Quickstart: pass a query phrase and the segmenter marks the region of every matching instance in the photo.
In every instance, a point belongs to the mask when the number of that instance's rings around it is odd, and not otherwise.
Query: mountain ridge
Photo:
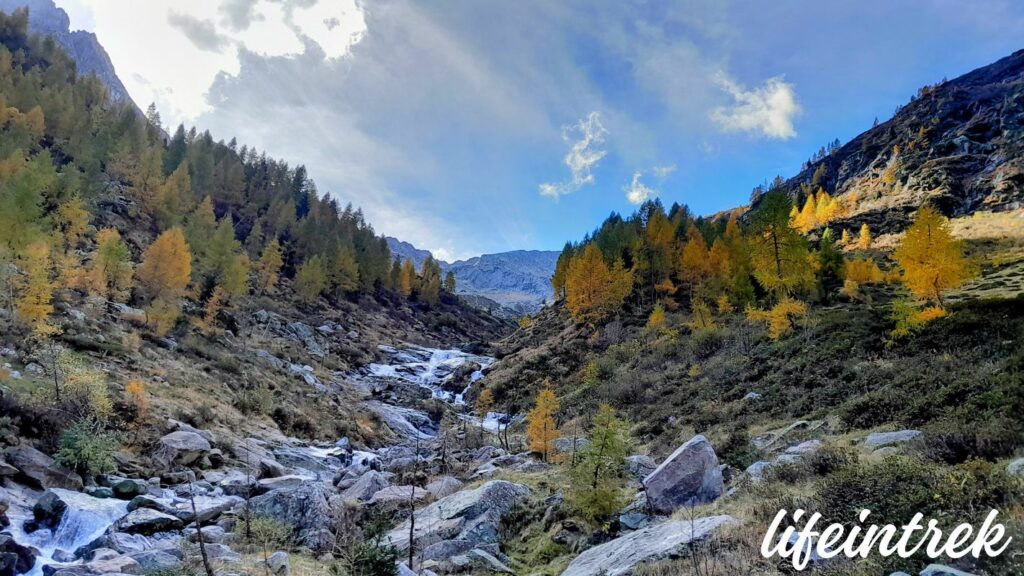
[[[117,74],[111,59],[94,33],[82,30],[71,30],[70,19],[66,11],[56,5],[53,0],[0,0],[0,11],[10,13],[25,7],[29,10],[28,28],[30,33],[52,37],[76,64],[79,74],[84,75],[92,73],[98,77],[107,89],[112,101],[132,101],[131,97]]]
[[[518,316],[535,313],[547,302],[552,302],[553,296],[550,279],[560,252],[540,250],[513,250],[499,253],[486,254],[452,262],[438,260],[443,272],[451,271],[456,277],[457,295],[474,296],[469,302],[505,316]],[[431,253],[393,237],[387,237],[388,245],[395,257],[403,260],[409,258],[418,269]],[[495,303],[501,308],[496,308],[490,303]]]

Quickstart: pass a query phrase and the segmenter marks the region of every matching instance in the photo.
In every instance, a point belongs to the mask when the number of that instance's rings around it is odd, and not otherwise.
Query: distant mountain
[[[551,302],[553,298],[551,279],[559,255],[558,251],[520,250],[480,256],[441,266],[454,273],[458,292],[485,297],[520,313],[533,313],[539,310],[545,302]]]
[[[130,97],[125,87],[119,78],[107,53],[93,33],[81,30],[71,31],[69,15],[62,9],[56,6],[53,0],[0,0],[0,11],[10,13],[21,8],[29,8],[29,33],[51,36],[76,63],[79,74],[95,73],[107,88],[112,99],[118,101],[131,101]]]
[[[515,251],[485,255],[451,263],[439,261],[444,272],[452,271],[455,275],[458,294],[476,297],[467,299],[470,303],[503,316],[514,316],[533,313],[539,310],[545,302],[552,302],[553,296],[550,280],[559,255],[558,251],[519,250]],[[388,236],[388,244],[395,258],[412,260],[418,269],[431,252],[419,249],[406,242]]]
[[[911,213],[924,201],[928,201],[950,217],[981,211],[1013,210],[1024,206],[1024,49],[996,62],[953,79],[923,88],[889,120],[875,125],[849,142],[827,153],[822,152],[797,175],[784,184],[795,200],[802,201],[808,191],[821,187],[841,197],[857,196],[851,214],[834,224],[853,229],[866,222],[873,232],[897,232],[909,223]]]
[[[386,237],[389,249],[394,257],[403,261],[408,259],[412,261],[417,271],[421,268],[424,261],[427,257],[432,255],[430,251],[419,249],[409,243],[393,237]]]

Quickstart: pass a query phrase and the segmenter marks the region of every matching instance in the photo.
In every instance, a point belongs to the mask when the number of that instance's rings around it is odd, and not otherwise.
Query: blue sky
[[[1024,7],[1012,1],[982,0],[967,8],[955,1],[792,2],[497,1],[323,0],[236,0],[202,1],[56,0],[72,14],[72,26],[96,31],[133,97],[143,106],[154,100],[168,123],[191,122],[224,139],[233,137],[294,163],[305,163],[321,191],[363,207],[374,227],[450,259],[520,248],[556,249],[591,230],[612,211],[629,212],[642,197],[657,196],[667,205],[677,200],[703,215],[744,203],[753,186],[778,174],[792,176],[808,156],[833,138],[844,142],[870,126],[875,116],[884,121],[921,86],[956,76],[1024,48]]]

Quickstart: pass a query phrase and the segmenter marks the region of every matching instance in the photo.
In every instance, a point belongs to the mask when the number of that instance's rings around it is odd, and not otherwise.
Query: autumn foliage
[[[633,275],[630,270],[626,270],[620,261],[616,261],[612,266],[608,265],[599,249],[592,244],[587,246],[579,257],[573,259],[568,268],[566,279],[567,306],[574,317],[580,322],[594,323],[602,320],[615,313],[621,306],[632,290],[633,284]]]
[[[554,416],[559,407],[559,403],[553,391],[547,383],[538,393],[533,409],[527,414],[527,437],[529,441],[529,450],[541,454],[543,461],[549,461],[554,452],[554,442],[560,435]]]
[[[914,296],[934,303],[944,309],[943,292],[957,287],[973,275],[973,268],[964,256],[961,244],[952,237],[947,219],[930,206],[926,205],[919,209],[911,225],[893,255],[900,269],[902,282]]]

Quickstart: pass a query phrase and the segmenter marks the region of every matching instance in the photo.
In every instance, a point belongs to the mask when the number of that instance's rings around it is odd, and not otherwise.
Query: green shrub
[[[274,399],[273,394],[269,387],[264,384],[243,389],[236,396],[234,402],[234,406],[242,413],[246,415],[266,415],[270,413],[274,403]]]
[[[1012,428],[1013,424],[1000,420],[969,427],[957,422],[942,422],[926,428],[923,443],[925,456],[929,459],[950,464],[957,464],[973,459],[993,460],[1013,454],[1015,449],[1020,443],[1021,438]]]
[[[806,462],[809,469],[815,474],[819,476],[824,476],[830,474],[848,466],[852,466],[858,464],[858,456],[856,451],[851,448],[835,446],[828,444],[823,446],[817,451],[813,453],[806,458]]]
[[[115,435],[104,430],[103,426],[90,416],[77,421],[68,428],[62,435],[59,442],[59,449],[55,458],[57,462],[82,474],[91,476],[116,471],[116,463],[112,454],[118,449],[119,441]]]

